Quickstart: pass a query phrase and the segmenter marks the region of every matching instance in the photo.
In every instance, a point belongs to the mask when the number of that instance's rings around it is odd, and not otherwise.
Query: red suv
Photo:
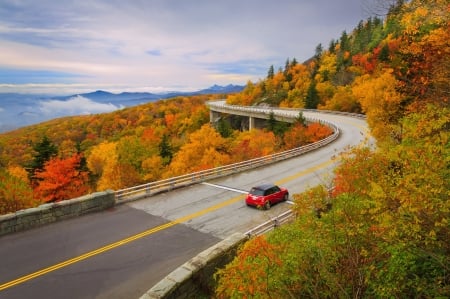
[[[253,187],[248,194],[245,201],[248,206],[254,206],[266,209],[270,209],[271,205],[279,202],[288,200],[289,196],[289,191],[285,188],[281,188],[273,184],[264,184],[257,186]]]

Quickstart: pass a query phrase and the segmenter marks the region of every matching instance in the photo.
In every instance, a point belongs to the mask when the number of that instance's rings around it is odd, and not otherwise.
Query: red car
[[[285,188],[281,188],[273,184],[264,184],[257,186],[253,187],[248,194],[245,201],[248,206],[254,206],[260,208],[269,209],[274,204],[279,202],[288,200],[289,196],[289,191]]]

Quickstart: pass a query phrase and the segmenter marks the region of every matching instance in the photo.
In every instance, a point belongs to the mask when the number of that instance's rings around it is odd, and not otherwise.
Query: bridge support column
[[[210,123],[214,125],[218,120],[220,118],[220,114],[221,113],[210,110]]]
[[[251,130],[255,128],[255,118],[250,116],[249,119],[249,130]]]

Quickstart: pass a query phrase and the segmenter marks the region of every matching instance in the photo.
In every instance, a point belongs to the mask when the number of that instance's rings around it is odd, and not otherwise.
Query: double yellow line
[[[79,256],[62,262],[16,279],[0,285],[0,291],[4,290],[27,281],[46,274],[92,257],[126,244],[142,238],[162,230],[169,228],[173,226],[201,216],[243,199],[245,195],[241,195],[208,208],[177,219],[162,225],[153,228],[132,236],[91,251]]]

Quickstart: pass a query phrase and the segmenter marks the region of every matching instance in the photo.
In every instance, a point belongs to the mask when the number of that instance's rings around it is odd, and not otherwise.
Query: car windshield
[[[264,195],[264,190],[256,188],[252,188],[250,191],[250,194],[258,196],[260,196]]]

